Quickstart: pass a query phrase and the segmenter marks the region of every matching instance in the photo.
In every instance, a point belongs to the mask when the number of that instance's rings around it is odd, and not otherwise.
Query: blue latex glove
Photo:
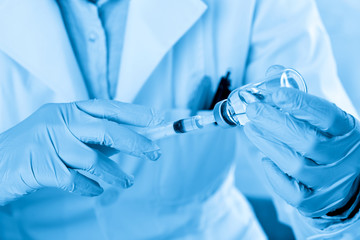
[[[141,106],[105,100],[94,100],[64,104],[47,104],[43,106],[29,117],[12,128],[0,134],[0,204],[3,205],[10,201],[23,195],[44,187],[56,187],[71,192],[87,196],[95,196],[101,194],[103,190],[97,182],[81,174],[76,170],[83,170],[98,177],[108,183],[118,185],[128,189],[133,183],[133,176],[124,173],[115,162],[111,160],[103,153],[93,148],[97,146],[106,147],[141,158],[155,160],[160,157],[159,147],[150,140],[127,128],[125,125],[148,126],[160,123],[160,118],[156,116],[152,110]]]
[[[346,219],[354,209],[358,191],[360,163],[360,140],[359,123],[355,118],[341,110],[335,105],[323,99],[290,88],[282,88],[272,94],[272,103],[254,103],[249,105],[247,109],[247,115],[250,121],[244,128],[247,137],[268,157],[263,159],[265,170],[272,185],[276,192],[290,204],[297,208],[305,216],[326,218],[330,216],[339,215],[341,219]]]

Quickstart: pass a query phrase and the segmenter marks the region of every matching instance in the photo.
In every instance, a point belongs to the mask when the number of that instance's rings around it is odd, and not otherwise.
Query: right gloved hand
[[[295,207],[305,216],[318,220],[321,224],[321,228],[338,222],[343,223],[358,211],[360,178],[360,122],[352,116],[343,111],[334,104],[322,99],[294,89],[286,88],[281,88],[272,94],[273,104],[255,103],[248,106],[247,113],[250,121],[245,127],[245,132],[248,137],[267,157],[263,159],[264,166],[270,182],[277,193],[290,204]]]
[[[129,129],[125,125],[140,126],[150,126],[158,123],[162,120],[155,115],[153,111],[146,107],[106,100],[92,100],[65,104],[46,104],[26,119],[10,129],[0,134],[0,206],[23,195],[44,187],[56,187],[71,192],[86,196],[95,196],[100,194],[104,191],[97,182],[81,174],[76,170],[83,170],[95,175],[106,182],[128,188],[133,184],[133,176],[124,173],[117,164],[101,152],[92,147],[103,146],[138,157],[156,161],[161,154],[158,146],[148,139]]]

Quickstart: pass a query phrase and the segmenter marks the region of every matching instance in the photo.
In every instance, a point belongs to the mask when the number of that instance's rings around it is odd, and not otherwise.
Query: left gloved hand
[[[133,177],[121,169],[119,163],[109,158],[113,153],[120,153],[154,161],[160,157],[160,149],[155,143],[131,130],[129,126],[147,127],[158,123],[162,120],[153,111],[147,107],[107,100],[91,100],[71,103],[57,103],[45,104],[27,118],[13,127],[0,134],[0,205],[4,205],[18,198],[43,188],[53,187],[84,196],[98,196],[104,191],[96,180],[100,179],[109,184],[126,188],[131,187],[133,183]],[[96,176],[95,180],[90,176]],[[87,176],[82,173],[86,172]]]
[[[263,159],[264,166],[270,182],[277,193],[291,205],[297,208],[303,215],[315,218],[326,218],[330,216],[339,216],[343,219],[348,218],[353,211],[358,200],[360,161],[360,135],[359,122],[352,116],[343,111],[335,105],[325,100],[294,89],[282,88],[272,94],[272,103],[254,103],[247,106],[247,115],[250,120],[244,129],[247,136],[268,158]]]

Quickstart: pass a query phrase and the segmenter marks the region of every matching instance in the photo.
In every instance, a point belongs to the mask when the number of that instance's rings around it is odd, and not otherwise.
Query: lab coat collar
[[[55,92],[55,96],[59,96],[58,100],[69,101],[86,98],[88,97],[83,79],[70,44],[62,19],[59,9],[55,1],[45,0],[27,1],[29,0],[5,0],[0,2],[0,50],[9,56],[34,76],[45,83],[51,89]]]
[[[88,98],[84,82],[65,29],[59,9],[55,1],[45,0],[30,1],[26,0],[5,0],[0,3],[0,50],[12,58],[28,71],[43,82],[65,101]],[[146,80],[172,46],[185,34],[202,15],[208,7],[200,0],[132,0],[130,3],[118,84],[115,98],[129,103],[134,99]]]
[[[116,99],[127,102],[133,101],[140,89],[164,56],[181,37],[194,25],[206,10],[207,6],[200,0],[132,0],[130,3],[124,42],[123,52],[116,95]]]

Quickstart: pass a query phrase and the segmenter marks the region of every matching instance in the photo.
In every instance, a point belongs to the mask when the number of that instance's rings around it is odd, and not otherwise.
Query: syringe
[[[137,132],[153,140],[155,140],[173,135],[185,133],[201,129],[207,126],[215,123],[221,127],[227,128],[246,124],[249,121],[246,115],[246,109],[248,104],[259,101],[262,102],[270,100],[268,95],[275,91],[281,87],[293,88],[302,91],[307,92],[306,84],[302,76],[296,70],[278,65],[274,65],[268,69],[265,79],[261,82],[248,84],[232,91],[228,97],[228,98],[215,104],[213,111],[208,115],[199,115],[171,122],[150,128],[137,128]]]
[[[201,129],[207,126],[215,123],[215,119],[213,113],[208,115],[198,115],[170,122],[153,127],[147,128],[136,128],[135,131],[139,133],[152,140],[156,140],[174,135],[185,133]]]

